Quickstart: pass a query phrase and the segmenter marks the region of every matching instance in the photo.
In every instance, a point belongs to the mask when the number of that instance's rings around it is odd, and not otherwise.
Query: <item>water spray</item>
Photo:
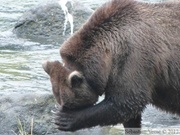
[[[67,7],[66,4],[68,1],[69,0],[59,0],[59,2],[58,2],[62,9],[64,13],[65,17],[64,28],[63,35],[65,35],[66,28],[68,21],[70,24],[71,32],[71,36],[73,34],[73,30],[74,26],[73,21],[73,17],[69,12]]]

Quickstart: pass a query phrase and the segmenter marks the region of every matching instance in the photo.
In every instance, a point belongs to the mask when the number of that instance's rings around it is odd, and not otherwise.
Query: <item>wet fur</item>
[[[96,11],[82,27],[79,31],[78,31],[64,43],[60,49],[60,53],[65,65],[68,69],[73,71],[76,70],[82,73],[90,87],[99,95],[105,94],[105,99],[98,104],[88,108],[77,110],[60,110],[57,116],[56,123],[60,130],[69,131],[74,131],[79,129],[92,127],[98,125],[102,126],[109,125],[114,125],[119,123],[123,123],[125,128],[134,127],[141,128],[141,115],[147,104],[152,104],[166,111],[180,115],[180,32],[180,3],[169,3],[151,4],[127,0],[113,0],[110,2],[105,4]]]

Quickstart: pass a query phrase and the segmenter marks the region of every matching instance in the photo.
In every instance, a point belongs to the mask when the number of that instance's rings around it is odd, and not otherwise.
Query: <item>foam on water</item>
[[[12,29],[10,29],[10,30],[2,32],[0,32],[0,37],[9,38],[7,37],[12,37],[13,35]]]

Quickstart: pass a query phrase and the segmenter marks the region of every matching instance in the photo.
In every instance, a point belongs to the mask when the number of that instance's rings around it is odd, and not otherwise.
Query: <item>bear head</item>
[[[52,90],[57,102],[62,106],[70,109],[83,107],[92,105],[96,103],[98,99],[98,95],[94,92],[88,84],[83,74],[76,70],[72,71],[64,66],[63,64],[58,61],[54,61],[52,62],[48,61],[43,64],[43,68],[48,75],[50,76],[50,80],[52,85]]]

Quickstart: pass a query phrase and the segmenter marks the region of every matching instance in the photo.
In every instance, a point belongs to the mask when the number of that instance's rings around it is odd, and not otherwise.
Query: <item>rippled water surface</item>
[[[29,91],[46,91],[50,88],[50,84],[48,80],[47,81],[47,76],[42,69],[41,65],[44,60],[50,59],[54,60],[55,59],[60,60],[58,49],[59,49],[59,45],[47,44],[42,44],[30,41],[26,39],[21,39],[12,34],[12,29],[18,19],[23,13],[25,11],[38,4],[43,4],[47,2],[51,2],[51,0],[0,0],[1,4],[0,9],[0,91],[20,91],[24,92]],[[93,0],[89,2],[91,2],[94,4],[98,4],[103,1],[97,1]],[[86,0],[81,1],[85,4],[87,4]]]

